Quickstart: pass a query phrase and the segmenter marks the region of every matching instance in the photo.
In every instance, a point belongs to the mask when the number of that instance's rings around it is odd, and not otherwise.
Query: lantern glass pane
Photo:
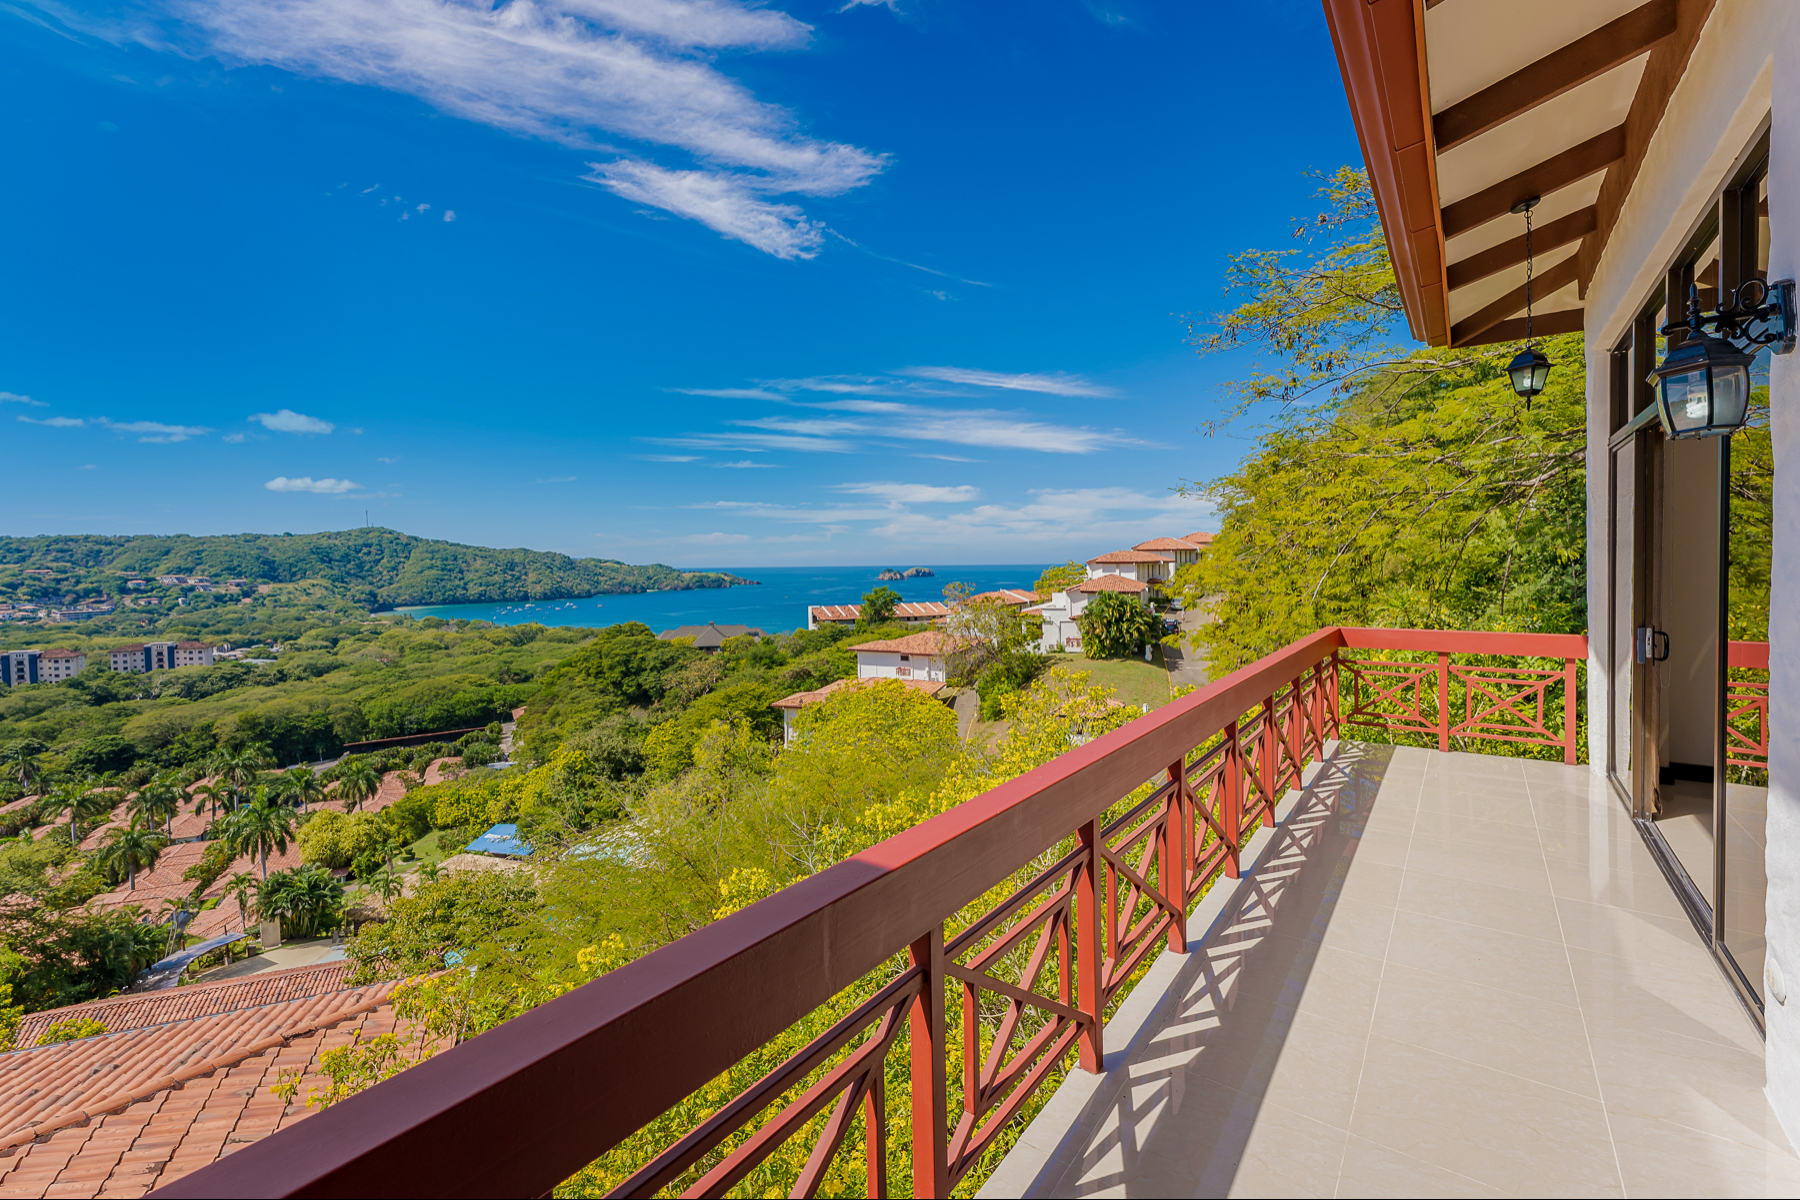
[[[1663,378],[1662,385],[1665,401],[1665,411],[1676,427],[1671,432],[1683,432],[1705,427],[1709,419],[1708,371],[1702,363],[1696,369]]]
[[[1534,394],[1542,392],[1547,384],[1547,379],[1550,369],[1550,363],[1546,360],[1540,362],[1532,373],[1532,390]]]
[[[1712,424],[1729,429],[1742,425],[1745,420],[1748,401],[1749,379],[1747,367],[1740,365],[1728,366],[1714,369]]]

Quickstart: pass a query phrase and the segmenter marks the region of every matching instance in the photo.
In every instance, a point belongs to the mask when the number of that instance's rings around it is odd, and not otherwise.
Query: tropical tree
[[[189,794],[194,804],[194,811],[198,812],[204,807],[210,807],[209,820],[216,821],[221,801],[229,802],[230,786],[216,781],[208,784],[200,784],[191,788]]]
[[[1156,635],[1156,618],[1154,613],[1137,598],[1116,592],[1102,592],[1093,596],[1077,621],[1082,633],[1084,651],[1091,657],[1110,657],[1136,653]]]
[[[162,825],[167,833],[172,837],[172,819],[179,811],[182,793],[173,779],[166,775],[159,775],[138,791],[136,795],[126,802],[135,819],[148,826]]]
[[[268,877],[267,858],[270,851],[285,852],[294,835],[295,814],[291,808],[270,800],[265,789],[259,788],[254,801],[239,808],[230,820],[227,835],[229,842],[238,853],[256,854],[264,880]]]
[[[1062,566],[1049,568],[1042,573],[1033,588],[1040,600],[1049,600],[1054,593],[1065,591],[1078,586],[1087,579],[1087,568],[1081,563],[1071,560]]]
[[[225,892],[235,898],[240,915],[240,927],[246,927],[248,917],[255,903],[248,898],[259,890],[256,877],[246,872],[237,872],[227,881]]]
[[[42,743],[31,739],[26,739],[9,744],[0,757],[0,762],[4,763],[7,774],[17,781],[26,794],[33,792],[42,782],[42,772],[38,757],[45,748]]]
[[[81,827],[91,820],[98,820],[109,813],[116,802],[115,795],[111,791],[88,789],[75,784],[57,789],[44,799],[44,812],[51,817],[64,813],[68,813],[71,845],[79,845],[81,838]]]
[[[225,749],[218,752],[212,763],[214,778],[229,785],[239,799],[257,783],[262,771],[271,766],[266,753],[261,746],[251,746],[236,750]]]
[[[326,786],[311,768],[301,765],[289,769],[277,777],[272,790],[286,802],[295,805],[304,812],[312,802],[322,801],[326,795]]]
[[[129,890],[135,891],[135,877],[138,872],[153,870],[169,842],[168,836],[162,831],[134,821],[130,826],[112,829],[97,858],[105,869],[120,871],[127,876]]]
[[[883,623],[892,620],[898,604],[902,602],[902,597],[894,590],[885,586],[881,586],[863,595],[860,622],[866,626]]]
[[[281,920],[285,934],[298,938],[316,936],[321,930],[331,928],[341,918],[344,898],[344,885],[326,869],[305,866],[278,871],[264,879],[256,901],[257,914],[261,920]]]
[[[361,803],[375,797],[381,785],[381,774],[366,759],[357,758],[345,765],[339,774],[334,795],[345,802],[345,812],[355,812]]]

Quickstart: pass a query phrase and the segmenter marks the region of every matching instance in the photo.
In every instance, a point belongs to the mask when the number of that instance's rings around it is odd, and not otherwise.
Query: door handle
[[[1668,658],[1670,651],[1670,640],[1666,632],[1647,626],[1636,629],[1636,661],[1640,664],[1664,661]]]

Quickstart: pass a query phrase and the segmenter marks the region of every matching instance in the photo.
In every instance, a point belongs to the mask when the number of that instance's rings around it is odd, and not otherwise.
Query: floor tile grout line
[[[1445,1167],[1419,1156],[1390,1145],[1377,1138],[1349,1133],[1348,1137],[1355,1138],[1379,1147],[1409,1160],[1464,1180],[1478,1187],[1491,1191],[1500,1190],[1476,1177]]]
[[[1571,984],[1574,989],[1586,1047],[1608,1141],[1612,1154],[1622,1195],[1629,1198],[1630,1192],[1624,1174],[1619,1147],[1611,1125],[1611,1115],[1604,1085],[1600,1077],[1581,989],[1573,968],[1573,961],[1560,907],[1554,904],[1559,930],[1562,934],[1563,946]],[[1528,777],[1526,784],[1528,802],[1530,798],[1531,782]],[[1548,856],[1544,855],[1545,873],[1548,878]],[[1540,848],[1543,834],[1540,827]],[[1611,846],[1609,833],[1609,852]]]
[[[1373,1035],[1373,1028],[1381,997],[1381,988],[1391,948],[1394,929],[1397,924],[1399,910],[1397,896],[1387,940],[1384,944],[1378,972],[1376,990],[1364,1036],[1364,1046],[1346,1124],[1346,1136],[1355,1136],[1348,1128],[1354,1125],[1363,1079],[1366,1073],[1369,1050]],[[1344,1168],[1348,1155],[1347,1141],[1341,1156],[1336,1180],[1334,1184],[1334,1197],[1341,1196],[1344,1184]],[[1407,834],[1407,848],[1402,858],[1409,861],[1412,833],[1410,827]],[[1418,785],[1419,790],[1415,799],[1422,797],[1425,783],[1422,778]],[[1401,865],[1401,887],[1403,891],[1406,867]],[[1413,810],[1413,825],[1417,823],[1418,808],[1415,803]]]

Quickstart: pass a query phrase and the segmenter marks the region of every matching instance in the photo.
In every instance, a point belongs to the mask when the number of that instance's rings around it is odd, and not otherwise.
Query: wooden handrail
[[[163,1197],[542,1195],[858,980],[942,929],[944,921],[1140,786],[1347,647],[1566,657],[1586,656],[1585,637],[1329,628],[1320,631],[864,851],[155,1191]]]

